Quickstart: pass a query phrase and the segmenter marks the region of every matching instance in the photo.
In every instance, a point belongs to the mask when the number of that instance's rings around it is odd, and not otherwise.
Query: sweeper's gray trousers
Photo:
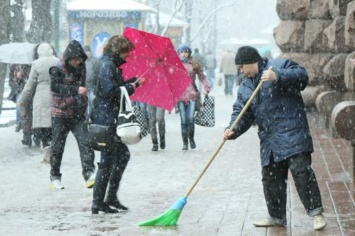
[[[262,167],[262,179],[265,198],[270,216],[286,221],[287,184],[288,170],[290,170],[292,174],[298,194],[309,216],[314,216],[323,212],[321,197],[316,178],[311,166],[311,153],[303,153],[286,159],[284,161],[275,163],[272,156],[270,159],[270,164],[266,166]]]

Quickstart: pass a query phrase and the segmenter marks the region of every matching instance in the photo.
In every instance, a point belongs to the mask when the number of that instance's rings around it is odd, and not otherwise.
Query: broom
[[[226,141],[224,138],[212,155],[206,165],[188,191],[185,196],[179,198],[167,211],[160,215],[154,218],[144,222],[137,223],[138,226],[176,226],[178,220],[183,209],[187,202],[187,198],[190,194],[199,181],[210,165]],[[232,130],[235,128],[250,105],[252,101],[262,86],[264,81],[261,80],[257,87],[240,113],[230,128]],[[273,68],[271,67],[268,69],[270,70]]]

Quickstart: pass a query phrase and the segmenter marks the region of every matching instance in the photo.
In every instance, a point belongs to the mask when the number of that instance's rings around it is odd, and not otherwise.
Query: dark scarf
[[[183,63],[188,63],[190,59],[189,57],[185,58],[181,58],[183,57],[180,58]]]

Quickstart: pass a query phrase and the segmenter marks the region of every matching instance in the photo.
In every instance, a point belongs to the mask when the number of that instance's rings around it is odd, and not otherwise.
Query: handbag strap
[[[121,92],[120,103],[120,109],[119,113],[121,113],[123,110],[123,100],[127,101],[126,102],[126,109],[124,110],[129,111],[133,111],[133,109],[130,98],[128,94],[127,89],[123,86],[120,87]]]
[[[198,92],[199,94],[199,91],[196,85],[195,80],[191,78],[192,82],[192,84],[197,94]]]

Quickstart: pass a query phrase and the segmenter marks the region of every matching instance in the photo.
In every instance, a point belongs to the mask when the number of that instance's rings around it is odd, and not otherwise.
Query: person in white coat
[[[222,57],[220,67],[220,73],[224,74],[225,87],[224,90],[225,95],[233,95],[233,89],[234,83],[236,79],[237,72],[237,68],[234,63],[235,54],[232,50],[228,49],[225,54],[222,55]]]
[[[45,152],[44,158],[43,162],[49,162],[50,156],[50,143],[52,138],[51,119],[51,100],[50,79],[49,68],[55,66],[59,63],[59,59],[55,55],[51,45],[47,43],[41,43],[37,48],[38,59],[33,61],[31,69],[28,80],[24,88],[20,98],[20,104],[25,104],[33,99],[33,113],[32,128],[41,140],[42,142],[42,148]]]

